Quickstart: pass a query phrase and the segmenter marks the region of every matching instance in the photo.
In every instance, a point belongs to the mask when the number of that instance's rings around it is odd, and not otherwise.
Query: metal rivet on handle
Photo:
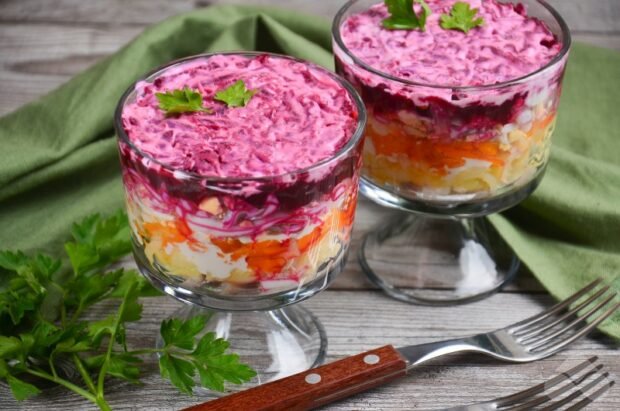
[[[320,382],[321,381],[321,377],[320,375],[315,373],[311,373],[311,374],[306,375],[305,380],[307,383],[312,384],[316,384]]]
[[[378,356],[374,354],[369,354],[364,357],[363,361],[367,364],[371,365],[379,363],[380,359],[379,356]]]

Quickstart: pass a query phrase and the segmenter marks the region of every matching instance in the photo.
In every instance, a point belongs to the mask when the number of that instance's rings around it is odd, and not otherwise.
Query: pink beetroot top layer
[[[199,58],[169,68],[152,80],[137,82],[135,100],[130,99],[123,109],[122,122],[130,141],[140,150],[169,167],[209,177],[254,177],[279,175],[308,167],[332,156],[347,143],[354,133],[357,123],[357,111],[347,90],[322,69],[298,61],[272,56],[215,55],[207,58]],[[181,89],[186,87],[199,92],[203,97],[203,105],[213,110],[213,114],[193,113],[168,116],[159,108],[155,93]],[[233,84],[238,80],[243,80],[248,88],[259,90],[245,107],[229,108],[223,103],[213,99],[216,92]]]
[[[373,68],[396,77],[420,83],[448,86],[471,86],[490,85],[518,78],[538,70],[560,52],[562,46],[542,21],[527,16],[527,10],[522,4],[500,3],[495,0],[461,0],[469,3],[472,8],[478,8],[478,15],[484,18],[484,24],[465,33],[457,30],[446,30],[440,27],[440,16],[444,13],[449,14],[452,6],[458,0],[426,0],[432,11],[426,22],[426,30],[390,30],[383,28],[381,23],[389,14],[384,3],[378,4],[365,11],[348,17],[341,27],[342,40],[351,53]],[[414,8],[418,14],[421,9],[417,3]]]

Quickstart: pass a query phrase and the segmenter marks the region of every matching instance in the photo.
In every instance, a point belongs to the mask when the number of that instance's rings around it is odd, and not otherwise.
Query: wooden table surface
[[[0,116],[48,92],[77,73],[117,50],[148,26],[174,14],[216,3],[254,3],[279,5],[331,17],[342,2],[331,0],[231,0],[223,1],[179,0],[0,0]],[[483,301],[457,307],[439,308],[412,306],[389,299],[370,285],[362,275],[355,259],[351,258],[345,270],[330,288],[305,303],[322,321],[329,339],[328,361],[388,343],[399,345],[421,343],[491,330],[522,319],[552,304],[552,300],[528,272],[521,272],[516,282],[501,292]],[[511,393],[540,382],[582,360],[597,354],[616,378],[620,378],[620,354],[617,343],[598,333],[573,345],[571,349],[544,361],[521,365],[508,365],[477,356],[459,356],[422,366],[404,379],[324,408],[331,410],[391,410],[436,409],[484,400]],[[551,0],[567,20],[576,40],[620,50],[620,0]],[[107,385],[108,399],[114,409],[174,410],[207,398],[180,395],[170,384],[159,377],[155,358],[146,365],[142,386],[135,386],[112,380]],[[85,400],[57,387],[47,390],[37,398],[19,404],[13,400],[6,386],[0,384],[0,410],[79,410],[94,409]],[[144,319],[131,330],[132,339],[145,346],[154,344],[159,322],[180,306],[172,298],[162,297],[145,301]],[[362,234],[391,212],[362,200],[358,208],[353,246],[355,252]],[[620,387],[616,386],[589,410],[620,410]]]

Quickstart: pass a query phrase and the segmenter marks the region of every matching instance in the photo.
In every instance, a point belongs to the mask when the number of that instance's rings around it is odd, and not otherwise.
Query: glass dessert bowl
[[[571,41],[568,27],[558,13],[542,0],[488,1],[471,0],[467,2],[483,19],[481,25],[466,32],[442,28],[441,15],[450,13],[456,0],[427,0],[430,11],[424,30],[390,30],[381,23],[390,16],[386,6],[375,0],[351,0],[341,9],[334,19],[332,33],[337,72],[352,83],[361,95],[368,113],[361,184],[361,192],[379,204],[401,210],[393,219],[365,237],[359,256],[361,265],[370,279],[393,297],[407,302],[438,305],[472,301],[495,291],[512,278],[519,266],[519,259],[483,217],[512,207],[530,195],[541,181],[549,156],[551,137],[555,124],[563,76]],[[422,6],[416,2],[413,13],[423,13]]]
[[[264,53],[238,52],[195,56],[170,63],[133,84],[119,102],[115,118],[129,220],[131,225],[135,259],[141,272],[159,289],[188,304],[176,317],[203,313],[210,318],[205,329],[229,340],[232,349],[259,374],[254,383],[262,383],[307,369],[322,361],[327,341],[319,321],[308,311],[292,304],[308,298],[325,288],[341,270],[346,260],[357,197],[365,115],[363,104],[349,84],[323,68],[294,58]],[[201,95],[203,104],[197,111],[173,114],[163,112],[156,93],[188,89]],[[244,104],[231,105],[215,99],[217,93],[241,80],[251,96]]]

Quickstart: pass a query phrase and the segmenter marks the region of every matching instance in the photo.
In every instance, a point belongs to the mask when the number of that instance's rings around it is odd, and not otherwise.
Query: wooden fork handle
[[[212,400],[186,409],[183,411],[218,411],[251,410],[255,411],[304,410],[312,409],[386,383],[398,377],[405,375],[407,363],[398,351],[391,345],[382,347],[336,361],[319,367],[218,399]]]

